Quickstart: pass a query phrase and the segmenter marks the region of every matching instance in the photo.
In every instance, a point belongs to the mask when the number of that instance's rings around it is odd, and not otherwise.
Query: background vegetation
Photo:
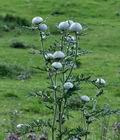
[[[44,105],[37,99],[29,96],[29,94],[35,90],[47,85],[46,76],[45,74],[33,69],[34,66],[38,66],[42,67],[42,62],[41,58],[34,49],[38,49],[40,44],[39,43],[39,37],[37,32],[33,31],[28,31],[24,26],[31,26],[31,19],[35,16],[40,16],[44,18],[44,19],[48,17],[47,24],[52,28],[51,32],[57,35],[55,28],[56,24],[61,21],[70,19],[79,22],[88,27],[87,34],[81,37],[81,47],[91,52],[88,55],[81,57],[81,62],[82,64],[79,70],[75,71],[77,73],[89,73],[95,76],[104,78],[107,82],[107,85],[105,89],[104,100],[101,100],[100,103],[108,103],[114,108],[118,108],[120,104],[120,40],[119,42],[120,34],[120,0],[71,0],[67,1],[61,0],[62,1],[52,0],[5,0],[0,0],[0,138],[2,140],[7,130],[10,125],[10,117],[9,112],[16,109],[20,111],[19,122],[29,121],[36,118],[46,117],[49,113],[44,107]],[[94,94],[92,89],[88,84],[87,88],[83,86],[83,93],[84,93],[90,96]],[[73,112],[76,116],[76,121],[73,125],[72,121],[70,124],[72,126],[79,121],[79,115],[77,112]],[[46,46],[56,38],[54,36],[47,40]],[[31,54],[36,52],[36,55]]]

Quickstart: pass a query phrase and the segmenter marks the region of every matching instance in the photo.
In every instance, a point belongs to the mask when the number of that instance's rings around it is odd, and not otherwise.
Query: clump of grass
[[[13,98],[17,99],[18,97],[19,96],[13,93],[7,93],[3,96],[9,98]]]
[[[3,17],[3,21],[8,23],[12,23],[10,22],[17,24],[15,25],[26,26],[30,26],[30,24],[25,18],[21,18],[21,17],[8,14],[7,14]]]
[[[32,45],[26,44],[23,42],[17,41],[13,41],[10,46],[12,48],[19,48],[23,49],[30,48],[34,48],[34,46]]]
[[[17,65],[12,65],[4,63],[1,63],[0,66],[0,77],[12,77],[18,74],[22,69],[23,68],[21,68]]]
[[[9,31],[14,29],[19,26],[30,26],[30,23],[24,18],[18,17],[20,16],[16,16],[9,14],[4,15],[6,16],[0,16],[0,23],[1,23],[0,27],[2,31],[4,31],[9,32]]]
[[[25,68],[20,67],[22,66],[17,65],[13,65],[5,63],[1,63],[0,66],[0,77],[5,78],[5,77],[12,78],[17,78],[21,80],[25,79],[23,80],[30,78],[31,75],[33,71],[31,70],[25,70]],[[22,76],[21,76],[24,71],[24,76],[22,79]],[[21,78],[19,78],[20,75]]]
[[[25,71],[21,71],[21,72],[17,77],[18,80],[25,80],[31,78],[32,73],[34,72],[29,70],[23,70]]]
[[[34,106],[30,107],[27,107],[23,109],[25,112],[34,112],[32,113],[36,114],[40,113],[40,109],[36,107],[32,107]]]
[[[117,16],[120,16],[120,11],[118,11],[114,14]]]
[[[65,12],[58,10],[56,10],[52,12],[51,15],[56,16],[60,15],[64,15],[65,13]]]
[[[43,108],[45,107],[41,108],[38,106],[40,105],[35,103],[34,105],[32,104],[28,104],[28,105],[23,107],[22,110],[22,111],[36,114],[40,114],[39,113],[43,115],[48,115],[49,113],[47,110],[45,113],[45,108]]]

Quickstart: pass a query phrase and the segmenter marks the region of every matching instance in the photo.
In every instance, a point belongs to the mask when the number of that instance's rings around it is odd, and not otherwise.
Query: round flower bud
[[[96,84],[100,84],[105,85],[106,83],[106,81],[105,80],[101,78],[96,78],[98,79],[95,81]]]
[[[66,37],[66,41],[71,44],[74,44],[76,41],[75,37],[70,35]]]
[[[19,124],[15,127],[20,128],[24,126],[24,124]]]
[[[39,24],[44,20],[40,17],[34,17],[32,20],[32,24]]]
[[[82,27],[80,23],[74,22],[75,23],[71,24],[70,29],[69,27],[70,31],[76,32],[80,32],[82,29]]]
[[[56,59],[62,59],[66,56],[65,55],[62,51],[57,51],[53,54],[53,58]]]
[[[70,26],[68,22],[69,21],[63,21],[65,22],[60,22],[58,26],[59,29],[61,30],[65,30],[69,29],[69,25]]]
[[[85,96],[81,96],[81,100],[85,102],[89,102],[90,100],[90,98],[88,96],[84,95]]]
[[[45,58],[48,59],[46,60],[53,59],[53,54],[52,53],[49,53],[45,54]]]
[[[40,24],[39,26],[39,30],[43,31],[43,32],[47,30],[48,28],[46,24]]]
[[[52,62],[52,67],[56,69],[61,69],[62,68],[62,64],[59,62],[54,62],[53,64]]]
[[[70,82],[66,82],[64,85],[64,89],[68,90],[73,88],[74,85]]]

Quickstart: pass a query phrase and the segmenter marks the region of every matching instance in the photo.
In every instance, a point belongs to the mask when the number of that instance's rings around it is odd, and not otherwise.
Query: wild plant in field
[[[48,88],[42,90],[38,92],[34,92],[34,95],[41,98],[47,108],[48,108],[52,115],[48,116],[48,119],[43,119],[35,121],[26,126],[25,125],[24,133],[32,130],[34,132],[37,127],[39,131],[46,128],[48,134],[48,139],[54,140],[58,139],[59,140],[67,139],[65,140],[81,140],[82,137],[86,140],[88,139],[88,134],[91,134],[89,129],[91,124],[98,119],[103,116],[112,114],[117,113],[106,106],[102,107],[98,105],[97,101],[103,93],[103,89],[106,84],[105,80],[101,78],[92,78],[91,75],[85,75],[81,73],[77,74],[74,74],[75,69],[79,68],[81,65],[80,61],[80,57],[88,52],[82,49],[80,45],[80,38],[84,33],[85,29],[80,23],[69,20],[61,22],[57,26],[56,30],[58,30],[60,35],[56,37],[55,42],[46,47],[45,43],[47,35],[48,26],[44,22],[44,20],[40,17],[35,17],[32,21],[33,26],[32,29],[38,30],[40,37],[41,45],[40,52],[42,55],[44,64],[44,68],[36,67],[38,69],[45,72],[48,76],[49,84]],[[82,83],[91,84],[97,89],[96,93],[90,96],[82,94]],[[75,124],[75,127],[70,127],[69,124],[73,119],[76,120],[76,117],[71,114],[72,109],[74,109],[72,102],[75,96],[74,105],[77,104],[78,108],[77,109],[79,113],[80,120],[78,124]],[[47,137],[42,137],[39,139],[47,139]],[[19,127],[18,130],[19,132]]]
[[[41,46],[41,51],[44,61],[45,65],[45,69],[44,70],[48,74],[50,82],[49,90],[43,90],[39,95],[44,100],[42,101],[48,102],[47,107],[51,110],[52,114],[53,114],[51,119],[49,121],[49,126],[51,129],[51,134],[52,140],[58,139],[61,140],[64,138],[69,139],[81,139],[82,136],[84,136],[86,140],[87,140],[87,136],[89,132],[88,128],[90,123],[92,122],[91,118],[93,115],[90,116],[88,106],[89,102],[94,102],[96,101],[96,97],[100,95],[104,91],[101,89],[105,84],[105,83],[104,79],[100,79],[92,80],[91,81],[90,76],[78,75],[77,76],[73,75],[73,72],[76,67],[77,69],[77,64],[79,56],[83,55],[85,52],[80,47],[80,43],[79,41],[84,29],[80,23],[71,21],[71,20],[60,22],[57,27],[60,32],[60,40],[56,41],[54,44],[47,48],[44,45],[44,38],[46,35],[46,30],[48,29],[47,25],[42,23],[43,19],[40,17],[37,17],[33,18],[32,23],[38,30],[40,34]],[[91,98],[86,95],[78,94],[79,101],[80,99],[81,101],[81,105],[80,110],[83,115],[83,117],[82,121],[84,121],[84,125],[83,128],[79,127],[74,129],[70,129],[65,126],[66,121],[70,119],[69,111],[70,109],[68,103],[69,99],[76,94],[80,92],[81,88],[80,89],[81,82],[89,82],[96,86],[100,88],[100,90],[98,94],[97,94],[95,98],[89,99]],[[93,109],[92,107],[93,113],[94,113],[96,109],[95,103],[93,103]]]

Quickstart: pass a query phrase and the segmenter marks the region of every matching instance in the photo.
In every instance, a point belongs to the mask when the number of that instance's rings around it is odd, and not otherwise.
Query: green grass
[[[55,31],[55,25],[61,21],[69,19],[72,19],[88,26],[88,30],[86,35],[81,37],[81,47],[87,50],[91,51],[91,53],[85,56],[81,56],[81,61],[82,65],[80,69],[75,71],[78,73],[90,73],[94,75],[92,76],[103,77],[107,81],[107,85],[105,89],[105,93],[103,99],[100,103],[110,103],[113,108],[118,108],[120,105],[120,45],[120,10],[119,8],[120,4],[120,0],[73,0],[75,1],[69,0],[68,2],[63,0],[59,1],[53,0],[5,0],[1,0],[0,9],[0,15],[3,16],[7,14],[10,14],[24,18],[31,22],[31,19],[35,16],[40,16],[44,18],[48,17],[47,23],[52,29],[52,31]],[[6,125],[4,125],[9,119],[9,115],[3,114],[12,111],[10,110],[17,109],[23,112],[23,118],[20,120],[26,121],[46,115],[44,105],[38,103],[36,99],[28,97],[28,93],[37,88],[46,87],[48,83],[45,79],[47,78],[45,73],[36,73],[29,79],[24,81],[20,81],[15,79],[11,79],[8,77],[0,78],[0,125],[1,123],[0,132],[0,139],[4,138]],[[0,63],[13,64],[17,64],[21,66],[26,68],[30,68],[34,66],[43,66],[42,61],[40,55],[33,55],[29,53],[29,49],[19,49],[11,48],[10,45],[13,40],[17,40],[22,41],[35,46],[39,47],[39,37],[37,32],[29,32],[20,27],[20,29],[17,28],[8,32],[0,30]],[[92,89],[87,85],[88,89],[84,88],[83,92],[90,95],[94,94]],[[53,37],[47,41],[46,46],[55,39]],[[5,23],[0,20],[0,27]],[[50,15],[56,12],[60,13],[57,15]],[[6,120],[3,122],[4,118]]]

